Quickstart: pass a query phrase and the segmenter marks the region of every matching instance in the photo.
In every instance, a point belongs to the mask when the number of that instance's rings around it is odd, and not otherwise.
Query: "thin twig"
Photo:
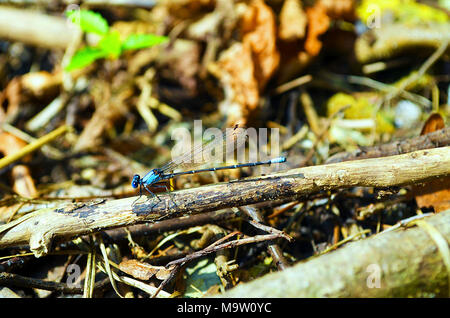
[[[269,233],[273,233],[272,230],[275,230],[271,227],[261,225],[264,221],[264,220],[260,212],[256,207],[252,206],[245,206],[240,208],[255,221],[249,221],[252,225],[265,231]],[[272,257],[273,261],[279,270],[285,270],[289,265],[287,261],[284,257],[280,248],[278,244],[274,243],[270,243],[267,248],[269,253]],[[283,232],[276,230],[286,235],[285,239],[291,240],[292,238]]]
[[[354,160],[390,156],[397,155],[420,150],[446,146],[450,145],[450,127],[438,130],[431,133],[404,140],[399,140],[384,144],[371,147],[363,147],[353,152],[345,152],[336,154],[327,159],[326,163],[334,163],[352,160]]]
[[[169,231],[174,231],[191,227],[203,225],[210,223],[213,224],[229,220],[236,218],[236,213],[230,210],[222,211],[216,211],[170,219],[160,221],[156,223],[140,224],[126,228],[133,237],[148,235],[155,233],[161,233]],[[111,239],[115,240],[128,238],[125,228],[118,228],[116,229],[107,230],[106,233]]]
[[[268,234],[266,235],[257,235],[252,237],[235,240],[224,243],[219,245],[215,244],[208,247],[200,251],[195,252],[186,256],[182,258],[171,262],[167,264],[167,268],[173,265],[183,264],[184,263],[217,251],[224,249],[234,248],[234,247],[248,244],[261,242],[274,240],[281,237],[277,234]]]
[[[408,80],[404,81],[401,86],[396,89],[397,90],[392,91],[385,96],[385,100],[388,101],[394,98],[404,92],[406,87],[415,81],[421,78],[425,73],[445,52],[448,46],[449,41],[447,38],[439,47],[425,62],[419,69],[418,72],[409,77]]]
[[[397,91],[397,87],[383,83],[372,79],[367,77],[363,77],[351,75],[347,76],[347,80],[351,83],[355,84],[364,85],[388,93],[388,94],[394,92],[394,94],[398,94],[403,97],[408,99],[423,106],[427,106],[427,107],[431,106],[431,101],[424,97],[420,95],[416,94],[404,90]]]
[[[275,88],[272,93],[274,95],[282,94],[283,93],[294,88],[301,86],[311,81],[312,80],[312,76],[308,74],[300,77],[288,82],[281,85]]]
[[[71,126],[62,126],[31,143],[22,148],[21,150],[13,154],[6,157],[0,159],[0,169],[20,159],[28,154],[37,150],[46,144],[50,142],[58,137],[63,134],[71,130]]]
[[[34,288],[52,291],[57,292],[61,292],[67,294],[83,294],[83,287],[69,286],[65,283],[58,282],[46,281],[39,279],[31,278],[12,273],[0,272],[0,286],[4,286],[26,288]],[[101,281],[95,283],[95,289],[103,289],[104,287],[109,285],[109,278],[106,278]]]

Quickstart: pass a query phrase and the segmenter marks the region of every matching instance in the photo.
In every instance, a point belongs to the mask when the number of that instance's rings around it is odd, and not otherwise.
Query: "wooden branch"
[[[353,152],[349,152],[339,153],[329,158],[325,163],[333,163],[351,160],[364,159],[397,155],[414,151],[439,147],[450,145],[450,127],[442,129],[433,132],[408,139],[396,141],[372,147],[362,147]]]
[[[169,231],[174,231],[191,227],[204,225],[207,224],[220,224],[232,220],[233,218],[237,218],[236,213],[229,209],[223,210],[207,212],[195,215],[186,215],[188,216],[164,220],[155,223],[141,224],[130,226],[126,228],[117,228],[104,231],[111,239],[115,241],[123,239],[127,240],[127,230],[131,234],[133,238],[141,236],[147,236],[156,233],[161,233]]]
[[[34,10],[30,10],[18,9],[10,7],[0,6],[0,39],[4,39],[12,41],[22,42],[28,44],[53,49],[57,48],[64,49],[69,46],[75,35],[75,28],[70,26],[66,19],[62,17],[46,15]]]
[[[420,222],[425,222],[433,228],[433,234],[423,226],[397,230],[379,234],[366,239],[350,243],[342,248],[298,264],[281,272],[272,273],[248,283],[242,284],[219,296],[236,298],[291,297],[363,297],[448,297],[450,289],[448,276],[450,272],[446,265],[446,254],[441,251],[432,236],[437,235],[447,244],[447,252],[450,239],[450,210],[424,218]]]
[[[26,215],[0,227],[0,248],[28,244],[32,252],[38,257],[47,254],[53,240],[68,240],[74,237],[112,228],[147,222],[152,222],[184,215],[217,210],[230,207],[243,206],[271,200],[295,200],[323,190],[334,190],[356,186],[375,187],[388,187],[425,182],[440,177],[450,176],[450,147],[435,148],[401,155],[382,158],[368,159],[294,169],[279,173],[256,178],[250,178],[224,183],[215,184],[158,195],[158,199],[145,196],[106,201],[101,199],[90,203],[76,203],[60,208],[47,208]]]
[[[86,5],[90,7],[108,7],[108,8],[117,6],[118,7],[122,6],[123,7],[151,8],[153,8],[156,4],[156,0],[81,0],[77,1],[71,0],[63,0],[58,2],[62,4],[68,5],[76,3]],[[45,7],[49,5],[49,0],[2,0],[3,3],[11,5],[31,5],[38,6],[40,5]]]
[[[450,41],[450,35],[448,31],[449,25],[448,23],[429,25],[406,26],[402,23],[385,24],[380,28],[373,28],[366,32],[358,38],[355,44],[355,55],[360,63],[368,63],[376,60],[392,58],[406,51],[421,48],[437,49],[444,41]],[[449,46],[447,47],[447,54],[450,50]]]
[[[84,288],[82,287],[71,287],[66,284],[67,283],[49,281],[33,278],[31,278],[12,273],[0,272],[0,286],[4,286],[24,288],[34,288],[64,293],[65,294],[83,294]],[[99,288],[100,289],[110,286],[110,281],[108,277],[94,284],[97,293]]]

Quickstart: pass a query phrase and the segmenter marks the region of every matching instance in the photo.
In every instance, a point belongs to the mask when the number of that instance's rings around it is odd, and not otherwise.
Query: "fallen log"
[[[366,239],[350,243],[340,249],[300,263],[281,272],[272,273],[248,283],[242,284],[219,296],[236,298],[295,297],[450,297],[450,255],[449,251],[450,233],[450,210],[415,221],[418,226],[406,229],[402,228],[372,236]]]

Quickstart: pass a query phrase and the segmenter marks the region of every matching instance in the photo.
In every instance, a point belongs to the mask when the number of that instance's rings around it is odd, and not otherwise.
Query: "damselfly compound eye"
[[[136,174],[136,175],[133,176],[132,182],[131,184],[133,188],[137,188],[139,186],[140,180],[140,176]]]

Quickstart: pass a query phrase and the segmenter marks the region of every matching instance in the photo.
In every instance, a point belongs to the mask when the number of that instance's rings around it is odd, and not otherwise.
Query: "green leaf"
[[[106,57],[108,54],[108,52],[106,52],[100,48],[86,47],[75,53],[70,62],[65,68],[66,71],[70,71],[76,69],[82,68],[89,65],[95,61],[96,60],[100,58]]]
[[[88,32],[95,33],[100,35],[104,35],[108,33],[109,27],[107,21],[98,13],[88,10],[73,10],[71,11],[67,11],[66,14],[72,23],[77,24],[84,32]]]
[[[121,42],[120,35],[118,31],[113,31],[109,33],[99,41],[98,46],[101,49],[109,56],[113,58],[118,58],[120,55],[122,50],[121,47]]]
[[[131,34],[122,44],[122,49],[125,50],[140,49],[149,47],[166,42],[169,38],[165,36],[160,36],[152,34]]]

